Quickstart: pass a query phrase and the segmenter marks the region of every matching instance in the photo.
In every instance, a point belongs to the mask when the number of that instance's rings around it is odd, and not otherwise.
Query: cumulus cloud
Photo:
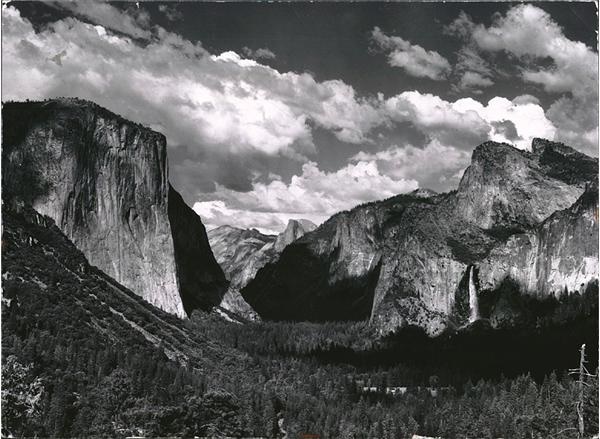
[[[533,104],[540,105],[540,100],[536,97],[532,95],[526,94],[522,95],[520,95],[516,97],[512,100],[513,104],[518,105],[522,105],[531,103]]]
[[[330,130],[344,142],[368,142],[367,133],[383,119],[368,99],[359,98],[352,87],[339,80],[318,82],[308,73],[283,73],[233,52],[212,55],[203,48],[163,29],[154,27],[155,36],[143,46],[124,34],[115,34],[106,27],[69,18],[48,24],[39,32],[12,6],[3,6],[3,99],[38,99],[57,96],[77,96],[93,100],[131,119],[148,125],[164,133],[171,147],[186,149],[188,156],[203,164],[202,171],[195,175],[199,189],[209,191],[214,181],[219,182],[220,173],[215,165],[232,161],[239,166],[239,181],[248,183],[253,170],[242,166],[251,156],[281,156],[303,161],[315,151],[311,124]],[[96,12],[87,14],[108,23],[108,4],[102,4]],[[58,53],[63,54],[60,64],[49,60]],[[129,34],[138,35],[131,28]]]
[[[389,98],[384,103],[386,114],[395,122],[411,122],[414,126],[431,139],[438,139],[441,143],[456,147],[469,149],[485,140],[490,130],[489,124],[474,110],[468,109],[464,111],[458,111],[453,103],[446,101],[439,97],[428,93],[424,94],[417,91],[409,91]]]
[[[556,138],[570,143],[577,147],[582,147],[596,154],[598,134],[598,54],[584,43],[567,38],[560,27],[547,12],[532,4],[523,4],[512,7],[504,16],[497,16],[489,27],[475,23],[463,12],[448,29],[452,33],[459,35],[477,46],[479,50],[490,52],[503,51],[519,61],[520,76],[526,82],[540,85],[548,93],[562,94],[552,105],[547,112],[549,119],[557,126]],[[551,66],[540,65],[539,60],[551,60]]]
[[[469,98],[457,100],[454,104],[455,111],[474,111],[491,126],[488,137],[493,141],[510,143],[521,149],[530,149],[533,137],[541,137],[551,139],[555,138],[556,129],[552,123],[546,116],[542,107],[533,103],[525,103],[517,104],[505,98],[495,97],[489,101],[486,106],[475,100]]]
[[[285,227],[289,218],[287,214],[283,214],[276,212],[264,212],[241,209],[231,207],[222,200],[211,200],[213,201],[199,202],[195,203],[194,208],[195,212],[202,218],[203,222],[208,230],[224,225],[234,225],[240,228],[249,229],[254,228],[265,234],[279,234]]]
[[[352,161],[375,162],[382,173],[398,179],[416,180],[420,186],[438,191],[444,191],[451,187],[455,187],[458,183],[463,171],[468,165],[470,161],[471,152],[442,144],[437,140],[433,140],[421,148],[410,145],[400,146],[394,145],[385,150],[374,153],[360,152],[351,159]]]
[[[418,45],[413,45],[408,41],[396,36],[387,36],[379,27],[375,27],[371,33],[372,41],[382,50],[388,52],[388,61],[391,66],[402,68],[407,74],[417,77],[427,77],[433,80],[443,80],[450,71],[451,67],[447,59],[435,51],[429,51]]]
[[[303,165],[301,173],[292,177],[290,183],[275,180],[268,183],[255,182],[250,192],[238,192],[219,187],[210,200],[195,203],[193,209],[212,227],[230,223],[234,215],[243,215],[243,222],[261,230],[279,233],[285,225],[285,218],[305,218],[319,224],[338,211],[350,209],[361,203],[377,200],[416,189],[419,185],[415,179],[395,178],[381,173],[375,160],[357,160],[334,172],[323,172],[315,162],[309,162]],[[280,219],[276,223],[270,216]]]
[[[547,12],[531,4],[525,4],[512,7],[504,17],[499,17],[488,29],[482,25],[476,25],[472,30],[472,38],[482,49],[490,51],[498,51],[503,50],[520,57],[552,58],[554,65],[548,69],[543,68],[527,67],[523,69],[522,76],[527,81],[539,83],[549,92],[564,92],[568,91],[576,93],[597,91],[598,63],[598,55],[583,43],[570,40],[566,37],[560,27]]]
[[[533,137],[554,138],[555,128],[546,117],[542,107],[533,103],[516,103],[504,98],[497,97],[492,99],[485,105],[471,98],[465,98],[450,102],[431,94],[423,94],[416,91],[402,93],[385,101],[386,112],[394,121],[410,121],[428,137],[448,146],[470,150],[476,145],[486,140],[505,141],[523,149],[529,149]],[[509,139],[503,135],[504,129],[499,130],[497,122],[510,121],[515,127],[519,138]]]
[[[261,48],[254,50],[247,47],[243,47],[242,52],[246,57],[258,60],[259,59],[275,59],[277,55],[267,48]]]

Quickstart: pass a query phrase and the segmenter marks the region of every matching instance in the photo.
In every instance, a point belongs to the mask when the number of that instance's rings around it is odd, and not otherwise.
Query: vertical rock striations
[[[18,198],[30,204],[40,213],[49,216],[86,256],[91,263],[156,306],[181,317],[195,307],[211,302],[224,288],[224,279],[210,253],[203,227],[199,219],[193,220],[181,205],[182,201],[169,186],[166,141],[163,135],[126,120],[90,102],[74,99],[62,99],[42,102],[4,104],[3,112],[3,199]],[[190,227],[185,233],[193,244],[183,250],[195,260],[184,266],[179,263],[181,246],[174,245],[174,238],[181,235],[180,227]],[[168,206],[172,198],[176,199],[173,207]]]
[[[598,185],[595,181],[590,183],[584,192],[574,204],[568,208],[554,213],[533,230],[511,236],[505,244],[493,249],[490,253],[480,264],[479,278],[483,288],[492,289],[507,277],[518,283],[523,292],[540,297],[551,295],[557,297],[566,291],[571,292],[577,291],[583,293],[589,282],[598,277]]]

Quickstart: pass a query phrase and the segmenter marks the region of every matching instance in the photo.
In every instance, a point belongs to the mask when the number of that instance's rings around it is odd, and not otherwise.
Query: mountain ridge
[[[349,211],[337,213],[315,230],[305,235],[284,250],[277,262],[264,266],[242,291],[244,298],[262,315],[269,319],[312,320],[360,319],[367,318],[384,333],[397,327],[414,324],[423,327],[432,335],[437,334],[450,324],[460,324],[468,319],[468,311],[462,304],[467,293],[464,280],[472,266],[478,274],[479,266],[495,248],[502,247],[511,236],[526,233],[535,233],[536,228],[555,213],[572,207],[586,190],[586,184],[596,179],[598,161],[559,143],[536,139],[531,152],[519,150],[510,145],[486,142],[474,149],[471,165],[466,170],[457,191],[423,197],[407,194],[361,205]],[[597,242],[597,218],[588,215],[589,221],[579,226],[590,231]],[[562,172],[556,155],[566,157],[568,165]],[[498,270],[493,282],[486,283],[487,288],[496,287],[500,274]],[[588,270],[584,276],[587,283],[598,275]],[[593,254],[585,256],[597,261],[597,251],[585,248]],[[569,285],[569,291],[578,290],[579,285]],[[571,278],[565,274],[563,280]]]

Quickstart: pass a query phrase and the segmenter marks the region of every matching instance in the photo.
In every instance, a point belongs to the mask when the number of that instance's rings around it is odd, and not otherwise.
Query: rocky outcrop
[[[598,276],[598,188],[597,181],[589,184],[585,191],[571,207],[554,213],[534,229],[526,233],[516,234],[510,237],[505,244],[493,249],[485,259],[479,263],[479,284],[482,289],[491,290],[507,278],[517,282],[523,291],[531,295],[544,297],[551,295],[558,297],[565,292],[578,292],[583,293],[589,281]]]
[[[62,99],[42,102],[8,103],[3,107],[3,199],[18,198],[29,204],[37,211],[52,218],[61,230],[85,255],[89,261],[154,305],[183,318],[192,308],[218,303],[226,285],[223,274],[212,256],[201,221],[169,185],[166,141],[163,135],[124,119],[90,102],[74,99]]]
[[[485,229],[496,227],[525,227],[537,224],[542,221],[555,211],[565,209],[572,205],[583,192],[586,184],[597,177],[598,169],[598,160],[586,156],[562,144],[541,139],[533,139],[532,152],[526,152],[503,143],[487,142],[477,147],[473,153],[471,165],[467,168],[459,185],[456,197],[456,214]]]
[[[208,232],[208,237],[212,251],[213,251],[217,261],[222,268],[230,282],[230,286],[237,288],[246,284],[249,279],[251,279],[259,268],[268,262],[269,258],[269,251],[272,253],[273,244],[277,238],[275,235],[265,235],[254,229],[247,230],[226,225],[213,229]]]
[[[220,303],[220,307],[228,311],[248,319],[255,320],[259,318],[257,313],[253,309],[245,300],[240,293],[240,289],[246,286],[248,282],[252,280],[260,268],[270,262],[274,262],[285,247],[299,238],[307,232],[315,229],[316,225],[307,220],[291,220],[288,223],[285,230],[278,235],[265,235],[254,229],[246,230],[226,225],[208,231],[208,237],[217,260],[225,272],[230,282],[230,287]]]
[[[449,325],[468,325],[474,296],[484,289],[492,289],[509,276],[513,276],[524,293],[548,294],[569,279],[567,289],[597,278],[597,246],[584,244],[582,239],[597,239],[597,218],[592,212],[577,206],[587,184],[596,178],[599,162],[561,144],[535,139],[531,152],[521,151],[508,145],[488,142],[477,147],[457,191],[438,195],[421,191],[367,204],[333,216],[320,227],[286,247],[277,262],[266,265],[242,291],[243,296],[261,316],[270,319],[311,320],[368,319],[384,333],[408,324],[422,326],[430,334],[437,334]],[[520,259],[514,257],[516,251],[524,252],[520,240],[525,236],[532,240],[530,251]],[[569,238],[577,232],[585,238]],[[518,270],[507,268],[512,264],[518,265]]]

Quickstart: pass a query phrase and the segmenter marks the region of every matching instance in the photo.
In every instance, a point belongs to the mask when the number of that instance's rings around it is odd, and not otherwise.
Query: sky
[[[455,189],[476,145],[488,140],[510,143],[521,149],[529,149],[534,136],[561,141],[589,155],[598,156],[598,81],[597,14],[594,2],[485,3],[337,3],[51,2],[2,2],[2,101],[74,96],[89,99],[129,119],[161,132],[167,137],[171,181],[210,229],[225,224],[272,233],[281,232],[289,219],[305,218],[320,224],[335,212],[423,187],[440,192]]]

